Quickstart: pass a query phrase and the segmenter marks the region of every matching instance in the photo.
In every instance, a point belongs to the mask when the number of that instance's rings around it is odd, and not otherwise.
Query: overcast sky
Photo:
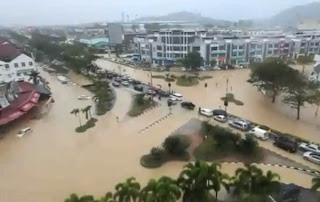
[[[188,11],[200,13],[204,16],[210,17],[218,19],[234,20],[254,18],[264,18],[269,17],[284,9],[297,5],[313,2],[315,0],[0,0],[0,25],[43,25],[66,24],[73,24],[91,22],[99,22],[121,20],[121,12],[124,12],[130,16],[130,20],[136,17],[148,16],[152,15],[156,16],[179,11]]]

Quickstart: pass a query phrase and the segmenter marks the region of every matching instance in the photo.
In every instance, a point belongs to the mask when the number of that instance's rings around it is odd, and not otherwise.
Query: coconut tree
[[[79,196],[75,194],[71,194],[69,198],[65,199],[65,202],[95,202],[94,197],[90,195],[87,195],[80,197]]]
[[[70,114],[74,114],[76,118],[78,115],[79,121],[80,126],[82,126],[81,121],[81,119],[79,115],[80,111],[79,108],[75,108],[77,109],[73,109],[70,113]]]
[[[310,63],[313,62],[312,58],[309,56],[299,56],[297,59],[297,63],[301,65],[302,65],[302,73],[304,73],[305,67],[305,65]]]
[[[217,202],[218,200],[218,193],[221,189],[222,186],[226,188],[227,191],[229,191],[229,185],[228,180],[229,182],[229,177],[228,175],[223,173],[220,171],[221,167],[221,164],[214,162],[210,165],[211,180],[210,178],[210,188],[214,190],[215,192],[215,197]]]
[[[86,106],[85,108],[81,109],[82,113],[86,114],[85,115],[86,120],[88,120],[89,116],[89,110]]]
[[[120,202],[135,202],[139,195],[140,188],[140,184],[134,180],[136,179],[132,177],[128,179],[123,183],[120,183],[116,185],[115,190],[116,188],[116,192],[114,195],[114,199],[115,199]]]
[[[316,191],[320,191],[320,177],[315,177],[317,178],[313,178],[312,181],[312,190]]]
[[[142,202],[174,202],[180,198],[181,194],[180,188],[179,187],[174,180],[169,177],[163,176],[158,181],[154,179],[152,179],[148,182],[147,186],[142,189],[140,194],[139,201]]]
[[[116,202],[113,198],[113,196],[111,192],[108,192],[104,195],[106,196],[101,197],[101,199],[96,202]]]
[[[210,172],[210,167],[206,162],[202,161],[197,161],[193,164],[194,163],[189,163],[185,166],[178,179],[178,185],[180,186],[184,193],[183,197],[183,201],[197,202],[198,201],[207,201],[208,199],[209,191],[210,187],[209,186],[212,172]]]

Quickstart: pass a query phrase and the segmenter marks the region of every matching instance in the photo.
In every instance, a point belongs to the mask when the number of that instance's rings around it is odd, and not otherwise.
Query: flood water
[[[113,109],[105,115],[100,117],[95,127],[82,134],[75,133],[74,129],[78,126],[78,119],[69,112],[75,108],[83,108],[93,101],[80,101],[76,98],[82,94],[90,95],[90,93],[78,86],[68,86],[60,84],[56,78],[45,73],[40,72],[50,83],[55,101],[50,107],[39,110],[47,113],[42,119],[19,122],[7,132],[6,137],[0,141],[0,201],[11,202],[21,201],[28,202],[50,202],[63,201],[70,193],[102,195],[108,191],[113,191],[116,183],[123,181],[129,177],[134,176],[144,185],[148,179],[166,175],[176,177],[184,164],[180,162],[171,162],[158,169],[146,169],[140,166],[139,159],[142,155],[149,152],[152,147],[159,146],[166,136],[196,114],[179,108],[174,109],[174,115],[143,133],[137,132],[169,112],[167,107],[163,105],[134,119],[126,117],[131,101],[131,92],[127,90],[117,89],[117,100]],[[186,100],[192,101],[198,106],[217,108],[223,104],[219,99],[225,94],[225,80],[229,77],[229,83],[236,98],[244,102],[245,106],[237,106],[230,104],[229,112],[266,124],[282,131],[300,135],[320,143],[318,136],[319,118],[314,118],[312,108],[302,109],[302,120],[296,122],[294,110],[279,103],[273,104],[254,88],[247,84],[248,70],[235,70],[204,73],[212,75],[213,79],[200,82],[197,86],[190,88],[179,87],[173,84],[171,89],[183,94]],[[286,171],[279,168],[283,181],[299,183],[304,186],[310,186],[311,177],[302,174],[295,171]],[[123,67],[132,77],[146,82],[150,80],[149,72]],[[21,138],[15,137],[20,128],[29,126],[33,129],[32,133]],[[99,66],[112,70],[118,71],[118,65],[102,60],[98,60]],[[165,90],[168,85],[162,80],[153,80],[153,84],[161,84]],[[224,166],[224,171],[230,173],[234,172],[235,166]],[[208,82],[208,88],[204,88],[204,82]],[[119,124],[116,120],[117,115],[120,120]],[[84,115],[80,115],[84,122]],[[77,82],[76,76],[73,81]]]

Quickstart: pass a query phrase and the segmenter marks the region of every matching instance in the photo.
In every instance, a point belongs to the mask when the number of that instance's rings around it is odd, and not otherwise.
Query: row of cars
[[[212,110],[203,108],[199,108],[199,114],[209,117],[213,117],[214,120],[224,123],[228,122],[228,125],[233,128],[246,132],[261,140],[267,140],[272,137],[274,141],[273,145],[292,153],[299,151],[303,152],[303,157],[304,159],[320,165],[320,146],[313,143],[306,143],[304,142],[299,144],[297,140],[293,138],[280,134],[278,134],[270,129],[269,127],[258,125],[253,124],[249,121],[237,118],[228,121],[228,117],[226,112],[222,110]]]

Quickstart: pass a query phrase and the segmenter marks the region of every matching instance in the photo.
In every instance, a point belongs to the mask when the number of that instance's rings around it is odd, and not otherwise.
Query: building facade
[[[163,65],[169,62],[174,62],[186,56],[189,52],[198,51],[204,60],[205,64],[210,64],[210,61],[214,60],[218,64],[228,63],[229,64],[247,64],[254,61],[262,61],[268,57],[295,58],[300,55],[320,54],[320,32],[311,32],[283,34],[280,32],[276,32],[272,34],[262,35],[264,34],[245,35],[241,34],[237,35],[224,35],[212,33],[207,31],[183,30],[166,30],[164,31],[156,32],[152,35],[148,35],[135,38],[135,50],[142,60],[156,64]]]
[[[21,80],[28,81],[30,77],[31,76],[29,76],[32,71],[36,71],[35,62],[33,58],[24,53],[23,53],[12,44],[8,42],[7,42],[0,44],[0,83],[6,82],[5,83],[13,81],[23,81]]]

